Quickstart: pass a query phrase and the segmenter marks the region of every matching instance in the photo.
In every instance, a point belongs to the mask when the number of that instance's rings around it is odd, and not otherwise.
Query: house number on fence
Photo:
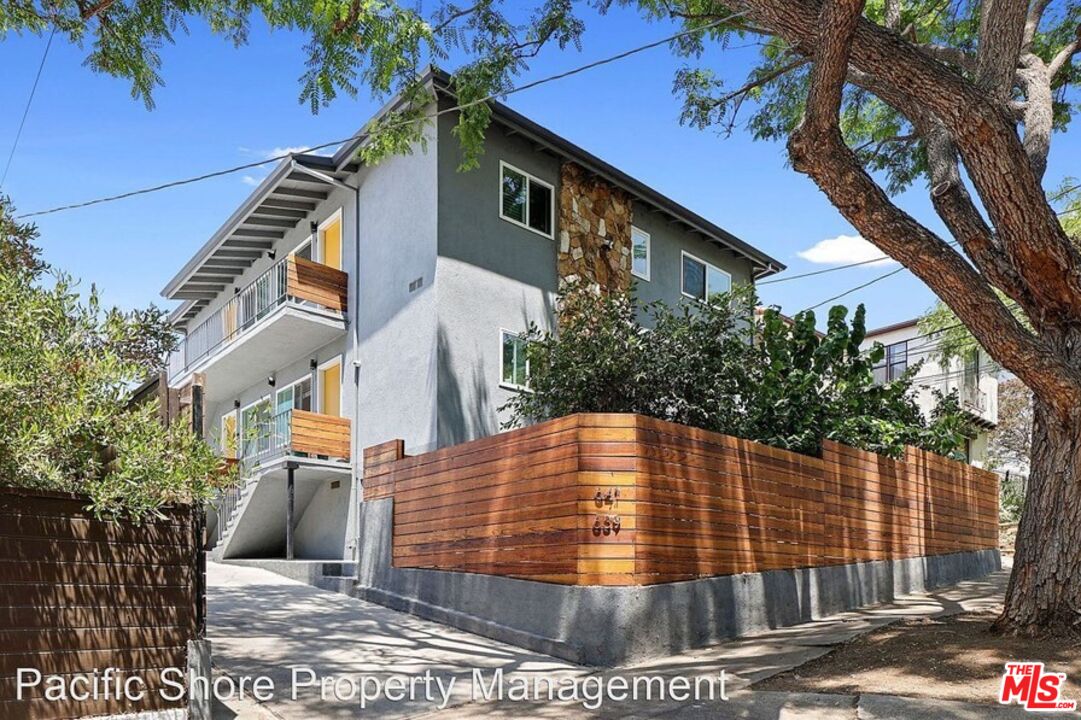
[[[621,520],[619,514],[603,514],[597,513],[592,529],[594,536],[618,534],[620,529]],[[606,505],[611,509],[615,509],[615,505],[619,498],[620,491],[618,487],[605,489],[598,488],[594,497],[595,505],[600,509],[604,509]]]

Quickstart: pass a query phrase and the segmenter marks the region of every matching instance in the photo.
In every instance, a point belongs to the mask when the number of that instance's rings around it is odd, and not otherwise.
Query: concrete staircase
[[[233,558],[248,558],[281,557],[285,548],[285,528],[286,486],[284,478],[263,474],[248,479],[236,489],[233,497],[224,498],[224,509],[220,514],[219,520],[222,524],[219,540],[210,552],[210,559],[217,561]],[[295,487],[294,508],[296,519],[301,518],[319,487],[319,482],[298,482]]]
[[[215,509],[209,512],[215,517],[208,520],[208,532],[211,538],[208,549],[210,559],[217,561],[222,560],[222,552],[229,540],[239,518],[242,514],[259,481],[259,477],[250,477],[244,479],[238,487],[227,490],[220,496],[215,504]]]

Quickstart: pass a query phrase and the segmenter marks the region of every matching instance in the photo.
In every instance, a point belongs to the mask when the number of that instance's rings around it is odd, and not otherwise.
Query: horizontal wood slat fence
[[[910,447],[901,461],[826,441],[821,459],[652,418],[627,414],[579,414],[415,456],[405,456],[401,439],[364,450],[364,500],[393,499],[393,567],[473,572],[576,585],[642,585],[720,575],[942,554],[998,547],[998,478],[992,473]]]
[[[169,703],[160,696],[160,672],[166,668],[186,669],[186,642],[202,635],[205,622],[205,564],[201,551],[202,521],[190,505],[165,510],[165,518],[146,520],[142,525],[100,520],[85,510],[87,499],[77,495],[0,487],[0,720],[61,719],[186,707],[186,703]],[[74,676],[114,667],[122,674],[137,674],[148,683],[146,698],[136,704],[121,700],[45,700],[42,684],[17,701],[17,668],[36,668],[46,675]]]

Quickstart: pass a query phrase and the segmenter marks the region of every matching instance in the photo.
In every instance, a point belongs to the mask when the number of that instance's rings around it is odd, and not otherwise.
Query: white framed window
[[[715,296],[730,291],[732,286],[731,275],[725,271],[684,251],[682,253],[681,288],[684,296],[697,299],[703,302],[711,302]]]
[[[632,274],[646,281],[650,281],[651,251],[651,238],[650,234],[632,225],[631,231],[632,249]]]
[[[554,186],[500,160],[500,180],[499,197],[500,217],[509,222],[531,230],[548,238],[553,238],[554,218]]]
[[[501,376],[500,387],[517,390],[529,390],[529,362],[526,350],[527,342],[521,333],[516,333],[501,328],[500,333],[500,360]]]
[[[275,415],[294,409],[298,410],[311,411],[313,407],[312,382],[310,374],[277,390],[275,402]]]
[[[241,421],[241,457],[253,457],[270,449],[271,428],[273,413],[270,395],[265,395],[254,402],[242,408],[240,413]]]

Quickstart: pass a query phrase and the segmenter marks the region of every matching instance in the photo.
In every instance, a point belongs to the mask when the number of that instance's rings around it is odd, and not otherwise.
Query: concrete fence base
[[[884,561],[741,574],[647,586],[607,587],[569,586],[462,572],[391,568],[393,515],[391,499],[363,502],[361,509],[361,554],[354,596],[496,639],[586,665],[612,666],[644,658],[674,653],[771,628],[789,626],[847,610],[890,601],[899,595],[920,592],[989,574],[1002,567],[998,551],[993,549]]]

